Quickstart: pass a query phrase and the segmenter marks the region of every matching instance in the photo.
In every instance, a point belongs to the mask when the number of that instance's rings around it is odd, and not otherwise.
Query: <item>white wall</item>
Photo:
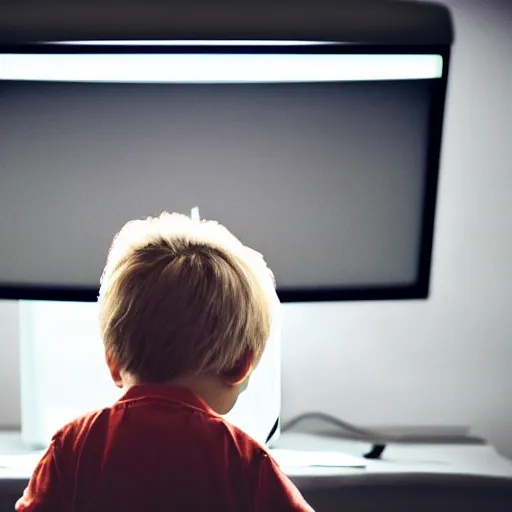
[[[323,306],[297,306],[285,319],[286,332],[284,354],[284,416],[289,417],[303,411],[321,410],[360,424],[468,424],[478,434],[488,437],[502,453],[512,457],[512,169],[512,8],[509,2],[460,0],[447,2],[453,9],[457,30],[448,103],[435,250],[432,296],[428,302],[373,304],[334,304]]]
[[[489,438],[502,453],[512,457],[512,341],[509,333],[512,329],[512,274],[508,267],[512,251],[512,200],[512,102],[509,91],[512,83],[512,37],[507,34],[512,22],[512,8],[500,0],[447,0],[455,15],[457,42],[453,56],[442,167],[431,300],[426,302],[396,303],[305,305],[287,306],[285,313],[283,414],[285,419],[305,411],[320,410],[364,425],[403,424],[468,424],[478,434]],[[0,303],[0,425],[19,424],[19,395],[16,305]]]

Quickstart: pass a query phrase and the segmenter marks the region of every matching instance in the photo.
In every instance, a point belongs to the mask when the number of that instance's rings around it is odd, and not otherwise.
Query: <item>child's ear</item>
[[[254,354],[251,352],[247,352],[232,369],[223,375],[222,377],[224,381],[231,385],[238,385],[245,381],[248,378],[252,371],[254,366]]]
[[[118,388],[123,388],[123,382],[120,369],[114,360],[114,358],[107,352],[105,352],[105,359],[112,379],[115,384]]]

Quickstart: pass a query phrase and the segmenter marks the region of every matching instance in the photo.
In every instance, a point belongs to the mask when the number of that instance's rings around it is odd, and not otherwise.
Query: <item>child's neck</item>
[[[227,414],[233,407],[238,397],[238,387],[230,384],[215,376],[200,376],[193,375],[189,376],[184,376],[165,383],[165,385],[181,387],[189,390],[201,398],[212,410],[221,415]],[[133,386],[144,384],[134,376],[127,374],[122,375],[123,389],[126,390]]]

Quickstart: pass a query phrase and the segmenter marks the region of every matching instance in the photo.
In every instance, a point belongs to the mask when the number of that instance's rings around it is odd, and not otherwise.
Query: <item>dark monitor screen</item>
[[[111,238],[127,220],[157,215],[166,210],[187,213],[197,205],[202,217],[222,222],[245,243],[263,254],[275,274],[282,301],[417,298],[428,297],[437,182],[448,56],[439,49],[358,48],[336,44],[266,45],[70,45],[0,47],[0,298],[95,301]]]

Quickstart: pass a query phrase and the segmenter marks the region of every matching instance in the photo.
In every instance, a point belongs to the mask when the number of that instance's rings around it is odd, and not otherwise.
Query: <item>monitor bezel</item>
[[[357,287],[334,286],[330,287],[303,288],[279,287],[277,291],[281,302],[317,302],[427,299],[429,297],[435,225],[437,196],[443,132],[445,106],[450,64],[451,47],[446,45],[387,45],[330,43],[261,45],[257,42],[227,45],[223,44],[188,45],[154,44],[145,41],[143,45],[133,44],[61,44],[54,43],[36,44],[0,44],[0,53],[32,54],[145,54],[166,53],[185,54],[189,53],[216,54],[310,54],[427,55],[440,55],[444,61],[441,78],[431,79],[432,97],[429,122],[425,189],[423,199],[423,209],[417,281],[409,285],[384,285]],[[9,284],[0,282],[0,299],[93,302],[97,300],[99,287],[92,287]]]

